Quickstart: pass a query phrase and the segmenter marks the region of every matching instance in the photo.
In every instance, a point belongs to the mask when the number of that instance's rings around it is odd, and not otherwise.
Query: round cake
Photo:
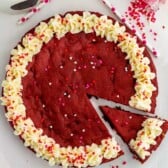
[[[156,105],[156,99],[158,91],[155,66],[149,54],[140,41],[135,37],[131,31],[111,18],[97,13],[89,12],[69,12],[64,15],[57,15],[42,22],[34,28],[24,35],[20,43],[12,50],[9,64],[6,68],[7,73],[6,78],[3,82],[3,95],[1,99],[6,109],[6,117],[14,129],[14,133],[20,137],[24,142],[25,146],[30,148],[35,152],[37,156],[49,161],[49,165],[61,165],[65,167],[73,166],[78,167],[96,166],[104,162],[110,161],[122,155],[123,152],[114,137],[112,137],[99,116],[89,101],[89,97],[93,96],[106,99],[132,107],[145,112],[154,113]]]

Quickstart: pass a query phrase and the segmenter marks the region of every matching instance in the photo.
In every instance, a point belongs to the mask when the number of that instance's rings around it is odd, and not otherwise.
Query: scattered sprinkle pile
[[[155,14],[156,16],[156,10],[145,1],[141,0],[132,0],[130,3],[130,4],[127,11],[125,13],[127,18],[128,16],[129,18],[129,20],[134,20],[136,24],[140,29],[141,30],[143,30],[145,26],[145,24],[143,20],[142,21],[142,17],[146,19],[147,21],[155,23],[153,22],[157,21],[156,20]]]

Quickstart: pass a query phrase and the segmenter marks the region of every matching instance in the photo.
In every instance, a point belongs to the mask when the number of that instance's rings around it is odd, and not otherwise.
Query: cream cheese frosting
[[[149,64],[150,64],[150,60],[146,57],[143,54],[144,49],[138,46],[136,38],[125,32],[125,26],[120,26],[118,22],[113,23],[113,21],[105,16],[97,16],[88,12],[83,12],[82,16],[75,14],[66,14],[64,17],[57,15],[49,20],[48,23],[42,22],[35,29],[35,34],[30,33],[26,34],[22,41],[22,45],[19,44],[11,53],[11,63],[6,68],[7,71],[6,80],[2,82],[3,90],[2,104],[7,107],[7,111],[6,116],[9,121],[11,121],[15,129],[15,135],[19,135],[25,140],[25,146],[28,146],[34,150],[37,154],[37,156],[48,160],[50,165],[61,164],[65,167],[72,166],[80,167],[95,166],[100,164],[103,158],[110,159],[117,157],[121,149],[114,138],[102,140],[101,145],[94,144],[84,147],[73,148],[69,147],[65,148],[61,147],[51,138],[45,135],[42,135],[43,131],[35,127],[33,122],[30,118],[26,119],[26,110],[22,98],[21,92],[23,87],[22,86],[21,79],[28,73],[26,69],[28,63],[32,61],[33,56],[41,50],[43,43],[47,43],[55,36],[59,39],[64,36],[67,32],[76,33],[83,31],[86,33],[96,32],[96,35],[106,39],[108,41],[112,41],[118,44],[122,51],[126,53],[126,59],[128,59],[130,63],[132,71],[134,71],[134,77],[136,80],[135,95],[131,97],[129,104],[131,106],[141,110],[150,111],[151,100],[152,92],[156,89],[151,80],[155,78],[155,74],[151,72]],[[80,159],[75,159],[76,154],[81,156]],[[133,141],[130,142],[134,147]]]
[[[151,154],[149,150],[150,150],[151,145],[156,145],[156,138],[161,135],[162,131],[163,131],[161,127],[163,124],[165,122],[159,119],[153,118],[148,118],[150,119],[146,119],[142,124],[142,128],[143,127],[140,131],[138,131],[136,139],[132,139],[129,144],[130,144],[131,149],[136,152],[137,155],[143,160],[148,156]]]

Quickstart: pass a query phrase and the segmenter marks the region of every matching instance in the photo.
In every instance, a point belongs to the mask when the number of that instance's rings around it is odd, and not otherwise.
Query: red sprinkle
[[[162,29],[165,29],[165,26],[163,24]]]
[[[24,18],[25,17],[21,18],[21,22],[25,22],[27,20]]]
[[[113,7],[111,9],[114,13],[116,9]]]
[[[157,54],[157,51],[153,51],[153,53],[156,57]]]
[[[128,163],[125,161],[123,161],[122,164],[125,165]]]
[[[50,1],[48,0],[44,0],[45,3],[48,3]]]
[[[124,23],[127,21],[125,20],[127,19],[123,18],[120,20]]]
[[[136,31],[135,28],[134,30],[133,28],[132,31],[135,35]]]
[[[118,164],[117,166],[112,166],[112,168],[119,168]]]
[[[155,35],[153,36],[157,36],[157,33],[156,32],[152,33]]]
[[[144,45],[145,44],[148,42],[145,40],[142,41]]]

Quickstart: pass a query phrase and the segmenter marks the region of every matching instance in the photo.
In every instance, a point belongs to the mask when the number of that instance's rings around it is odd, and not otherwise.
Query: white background
[[[104,14],[111,15],[110,10],[103,5],[100,0],[53,0],[53,2],[45,7],[40,13],[35,15],[30,21],[23,25],[16,25],[16,22],[22,14],[18,15],[11,15],[0,11],[0,84],[4,78],[5,74],[5,65],[8,63],[11,49],[14,48],[19,41],[22,36],[30,29],[42,20],[54,15],[56,13],[63,13],[67,11],[78,10],[83,10],[96,11],[100,12]],[[1,105],[0,110],[0,168],[47,168],[49,167],[47,162],[40,159],[36,158],[35,154],[23,146],[22,142],[18,137],[14,136],[11,128],[5,118],[4,113],[4,109]],[[148,25],[159,33],[157,42],[152,41],[151,37],[149,37],[149,42],[157,48],[160,54],[158,59],[154,59],[157,69],[158,73],[159,89],[159,93],[157,109],[157,115],[162,117],[168,119],[168,74],[168,9],[168,2],[165,6],[162,5],[160,11],[158,11],[156,24],[152,24]],[[132,154],[128,150],[124,143],[119,139],[121,145],[125,152],[125,155],[114,161],[110,163],[99,166],[102,168],[111,168],[113,164],[113,166],[119,165],[119,168],[164,168],[168,167],[168,134],[165,139],[157,151],[153,153],[151,157],[146,163],[142,165],[137,161],[132,159]],[[126,8],[129,1],[127,0],[110,0],[118,8],[119,12],[123,13]],[[122,165],[122,161],[127,161],[127,165]],[[0,5],[6,1],[4,0],[0,0]],[[166,26],[165,30],[161,29],[162,25]]]

